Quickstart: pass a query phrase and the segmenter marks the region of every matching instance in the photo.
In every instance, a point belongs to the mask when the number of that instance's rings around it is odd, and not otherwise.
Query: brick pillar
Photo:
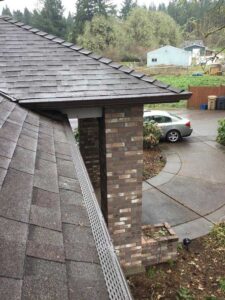
[[[79,143],[80,151],[88,172],[90,178],[94,188],[96,188],[100,186],[100,172],[99,149],[99,119],[97,118],[88,118],[86,119],[79,119],[78,121],[79,135]]]
[[[134,105],[132,106],[121,106],[110,108],[105,108],[103,121],[105,126],[99,126],[104,130],[105,150],[105,156],[103,152],[101,157],[105,157],[105,163],[101,163],[101,167],[105,166],[105,170],[101,171],[102,175],[101,179],[102,189],[102,201],[105,205],[104,213],[108,224],[109,231],[113,240],[115,248],[120,260],[122,266],[127,273],[134,273],[142,270],[141,251],[142,253],[141,238],[141,222],[142,200],[142,182],[143,160],[143,105]],[[101,152],[103,147],[101,146]]]

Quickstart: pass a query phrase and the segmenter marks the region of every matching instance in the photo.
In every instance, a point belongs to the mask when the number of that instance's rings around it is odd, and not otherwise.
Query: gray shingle
[[[24,125],[22,129],[21,134],[27,135],[28,136],[34,139],[37,139],[38,137],[38,132],[36,132],[30,129],[32,128],[29,127],[33,126],[27,123],[24,123]],[[34,128],[36,128],[35,125]],[[27,128],[28,127],[30,128]]]
[[[19,280],[7,278],[1,278],[0,276],[0,299],[5,300],[21,300],[21,294],[22,284],[22,280]]]
[[[62,189],[64,189],[77,192],[80,193],[81,193],[81,190],[80,185],[78,180],[69,178],[67,177],[59,176],[59,187]]]
[[[13,154],[15,149],[16,143],[0,137],[0,155],[8,158],[12,158]]]
[[[0,215],[11,218],[19,221],[28,222],[29,220],[29,215],[30,207],[32,192],[33,184],[33,180],[32,175],[9,168],[7,173],[1,190],[0,197]]]
[[[90,226],[90,224],[87,213],[86,209],[84,207],[75,205],[67,204],[69,205],[66,205],[62,206],[61,210],[61,214],[62,222],[72,224],[84,226]]]
[[[29,228],[29,232],[27,244],[26,254],[33,257],[40,258],[53,261],[64,262],[65,259],[64,254],[63,238],[62,233],[48,229],[47,229],[32,225],[30,225]]]
[[[23,276],[23,270],[25,257],[25,253],[27,233],[28,228],[27,224],[22,223],[9,220],[0,217],[0,267],[1,265],[0,272],[0,276],[11,277],[21,279]]]
[[[25,270],[25,274],[23,286],[23,290],[22,299],[25,300],[49,299],[60,300],[68,300],[67,279],[66,268],[64,264],[55,262],[48,261],[32,258],[27,258],[26,263]]]
[[[2,156],[0,156],[0,168],[8,169],[9,163],[10,163],[10,159]]]
[[[4,181],[5,177],[7,173],[7,170],[0,167],[0,190],[1,188],[1,187]]]
[[[35,205],[32,205],[31,207],[30,222],[32,224],[40,226],[51,229],[60,231],[61,229],[61,214],[60,209],[48,208]]]
[[[39,116],[31,112],[29,112],[25,120],[25,122],[26,122],[34,126],[37,126],[38,128],[39,124]]]
[[[36,153],[37,143],[37,139],[24,134],[20,134],[20,135],[17,145],[18,145],[28,150],[35,151]]]
[[[14,110],[12,112],[9,117],[9,120],[12,122],[14,122],[19,125],[22,125],[26,117],[27,113],[28,112],[23,109],[23,108],[16,106]]]
[[[19,146],[18,145],[15,149],[15,151],[12,160],[10,164],[10,167],[17,170],[31,174],[34,174],[35,161],[36,153],[33,151],[28,150],[23,148]]]
[[[56,153],[56,157],[64,160],[72,161],[72,157],[71,156],[58,153]]]
[[[68,190],[60,189],[60,197],[62,205],[63,206],[69,205],[69,204],[73,205],[84,206],[83,194],[72,191]]]
[[[21,127],[16,124],[11,123],[7,121],[6,121],[2,127],[0,133],[0,137],[5,138],[14,142],[16,142],[18,139],[21,129]]]
[[[45,160],[56,163],[56,159],[55,155],[53,155],[49,153],[38,150],[37,153],[37,158],[44,160]]]
[[[33,224],[51,229],[60,231],[62,230],[61,219],[60,203],[60,199],[58,194],[45,191],[40,189],[34,188],[33,193],[31,210],[30,217],[30,223]]]
[[[66,143],[57,142],[56,140],[55,145],[56,156],[58,156],[60,154],[71,156],[71,152],[70,145]]]
[[[36,138],[39,129],[40,128],[36,126],[27,122],[24,122],[23,129],[26,128],[24,129],[28,129],[28,130],[33,132],[36,133],[35,136]]]
[[[37,146],[38,151],[45,152],[50,154],[54,154],[55,153],[54,142],[53,140],[49,138],[49,139],[44,138],[44,139],[39,137],[38,140],[38,148]]]
[[[66,257],[67,260],[70,260],[95,263],[99,263],[98,255],[97,252],[94,240],[91,229],[88,227],[73,225],[68,224],[64,224],[63,227],[63,232],[65,249]]]
[[[40,123],[39,132],[44,133],[51,136],[53,135],[53,129],[51,125],[52,124],[46,124],[46,125],[42,123]]]
[[[59,193],[57,174],[57,171],[56,164],[52,162],[38,158],[37,157],[36,164],[36,165],[34,177],[34,186],[41,189],[51,192]]]
[[[69,291],[70,299],[77,299],[88,300],[93,299],[104,300],[109,298],[108,293],[105,286],[105,283],[101,268],[100,266],[96,264],[77,262],[68,262],[67,267],[69,278]]]
[[[77,178],[77,174],[76,176],[74,165],[72,161],[65,160],[57,158],[57,165],[58,175],[75,179]]]
[[[57,193],[46,191],[42,189],[37,188],[33,188],[32,204],[35,205],[42,207],[51,208],[53,208],[59,205],[60,197],[59,199],[59,194]]]

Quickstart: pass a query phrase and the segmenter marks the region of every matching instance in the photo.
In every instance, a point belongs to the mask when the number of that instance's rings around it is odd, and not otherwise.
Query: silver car
[[[172,113],[171,113],[164,111],[157,111],[153,110],[151,111],[145,111],[144,114],[144,122],[148,122],[152,121],[157,123],[160,128],[162,132],[162,138],[164,138],[168,141],[174,143],[178,141],[183,137],[185,137],[190,136],[193,130],[191,126],[190,120],[180,117]]]

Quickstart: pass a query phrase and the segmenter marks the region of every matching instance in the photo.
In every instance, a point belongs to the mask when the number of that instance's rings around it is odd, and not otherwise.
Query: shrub
[[[151,121],[152,122],[145,122],[144,125],[144,133],[143,131],[144,139],[144,148],[151,148],[157,145],[159,142],[161,135],[162,135],[161,130],[156,123]]]
[[[79,143],[79,131],[77,127],[75,130],[74,128],[73,134],[74,132],[74,137],[77,143]]]
[[[225,293],[225,278],[220,278],[219,283],[220,289],[223,290],[221,291]]]
[[[221,223],[214,225],[214,226],[211,232],[211,236],[212,236],[218,246],[224,247],[225,245],[225,222],[221,222]]]
[[[225,119],[221,119],[223,120],[219,120],[218,135],[216,141],[217,139],[217,142],[223,145],[225,145]]]
[[[190,291],[189,290],[189,289],[182,287],[177,291],[177,293],[176,300],[194,300],[193,296],[192,296]]]

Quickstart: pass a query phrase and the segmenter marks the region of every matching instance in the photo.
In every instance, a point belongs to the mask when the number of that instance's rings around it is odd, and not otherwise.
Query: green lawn
[[[175,76],[171,75],[169,76],[163,75],[154,76],[154,77],[161,81],[169,84],[172,86],[183,89],[188,89],[188,86],[218,86],[222,84],[224,84],[225,86],[225,76],[212,76],[208,75],[198,76],[185,75]]]
[[[200,67],[193,67],[193,68],[189,70],[189,76],[188,74],[184,75],[153,75],[152,77],[157,79],[174,87],[180,88],[181,89],[188,90],[189,85],[190,86],[216,86],[225,85],[225,76],[213,76],[209,75],[197,76],[192,76],[191,74],[195,72],[203,73]],[[177,103],[165,104],[146,105],[149,108],[162,109],[185,108],[186,106],[187,101],[181,101]],[[136,67],[137,71],[145,73],[147,75],[151,76],[151,71],[149,68],[145,67]]]
[[[222,84],[225,85],[225,76],[213,76],[207,75],[196,77],[198,76],[185,75],[181,75],[177,76],[169,75],[168,76],[164,75],[153,76],[161,81],[171,85],[171,86],[183,89],[188,90],[188,86],[218,86]],[[176,109],[186,108],[187,102],[188,101],[179,101],[181,102],[166,104],[157,104],[147,105],[146,108],[151,109],[159,109],[163,110]]]

